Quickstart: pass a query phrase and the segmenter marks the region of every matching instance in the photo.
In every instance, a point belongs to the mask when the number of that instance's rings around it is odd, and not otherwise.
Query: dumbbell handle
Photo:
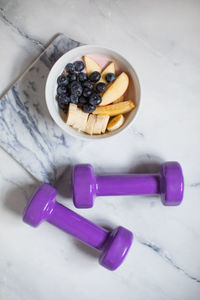
[[[127,174],[125,175],[97,175],[96,178],[96,195],[98,196],[111,195],[109,196],[120,195],[148,195],[159,194],[160,192],[160,175],[156,174]]]
[[[78,239],[91,246],[97,249],[101,249],[101,248],[105,242],[108,237],[109,233],[104,229],[96,225],[84,218],[62,205],[57,202],[56,201],[51,211],[47,220],[50,223],[59,228],[67,233],[72,235]]]

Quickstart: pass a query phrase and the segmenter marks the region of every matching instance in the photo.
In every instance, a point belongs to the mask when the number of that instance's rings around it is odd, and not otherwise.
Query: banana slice
[[[96,116],[91,114],[90,114],[88,119],[87,122],[84,132],[85,132],[91,135],[93,134],[93,132],[96,120]]]
[[[96,120],[93,131],[93,134],[101,134],[103,123],[103,118],[101,118],[98,114],[96,117]]]
[[[117,116],[113,118],[112,118],[108,124],[107,129],[109,131],[113,131],[121,127],[125,120],[124,116],[121,114]]]
[[[74,104],[70,103],[68,110],[66,122],[66,124],[71,126],[76,122],[77,116],[77,110],[78,108],[76,104]]]
[[[76,104],[74,104],[70,103],[68,111],[67,119],[66,124],[71,126],[76,129],[80,131],[84,131],[86,127],[87,123],[88,116],[89,114],[84,112],[79,108],[78,108]]]
[[[109,120],[109,116],[105,115],[96,115],[90,114],[88,120],[87,119],[87,124],[84,131],[85,132],[91,135],[94,134],[98,134],[105,133],[107,125]]]
[[[106,115],[99,115],[97,116],[102,118],[102,126],[101,133],[105,133],[108,123],[110,117]]]
[[[84,131],[86,127],[87,123],[88,115],[90,114],[83,112],[79,107],[77,110],[77,115],[75,123],[72,126],[72,127],[79,130],[80,131]]]

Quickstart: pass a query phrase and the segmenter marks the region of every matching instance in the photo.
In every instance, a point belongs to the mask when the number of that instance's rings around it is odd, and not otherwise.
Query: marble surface
[[[0,78],[0,91],[2,95],[14,80],[33,62],[56,33],[63,32],[70,37],[83,43],[98,44],[114,48],[127,57],[138,73],[142,90],[142,103],[141,110],[134,125],[122,135],[107,141],[86,143],[83,148],[79,141],[73,140],[71,152],[73,163],[91,162],[99,172],[137,172],[157,170],[161,162],[168,160],[177,160],[182,164],[185,177],[185,190],[184,201],[180,207],[162,207],[158,197],[116,197],[98,198],[93,209],[78,212],[100,225],[114,227],[120,224],[132,230],[135,235],[134,244],[124,264],[116,272],[110,272],[97,264],[97,253],[48,224],[44,224],[36,230],[22,223],[21,217],[25,204],[38,182],[4,151],[0,149],[0,178],[1,190],[0,213],[0,242],[1,246],[0,263],[0,299],[6,300],[31,299],[114,299],[161,300],[170,299],[175,300],[200,299],[200,233],[199,203],[200,189],[200,171],[198,166],[200,162],[200,146],[199,137],[200,121],[199,117],[200,103],[199,99],[200,91],[199,77],[200,73],[200,40],[199,1],[133,1],[129,0],[101,1],[50,1],[0,0],[0,27],[1,33],[0,56],[1,67]],[[67,162],[66,171],[57,185],[59,192],[58,201],[72,208],[68,181],[71,168],[71,163]],[[85,12],[89,14],[86,19]]]
[[[45,86],[48,74],[52,66],[63,54],[72,49],[81,45],[80,43],[69,38],[63,34],[58,34],[50,44],[27,70],[22,75],[6,93],[0,100],[0,129],[1,133],[0,140],[0,146],[10,154],[17,161],[32,175],[39,181],[54,184],[62,174],[69,163],[73,164],[73,158],[76,157],[76,149],[83,145],[80,140],[74,144],[74,139],[63,132],[54,122],[49,114],[45,100]]]

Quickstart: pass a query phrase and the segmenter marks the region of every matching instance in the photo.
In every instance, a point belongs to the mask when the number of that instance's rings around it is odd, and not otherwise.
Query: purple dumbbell
[[[140,195],[149,195],[160,194],[161,196],[162,203],[167,206],[175,206],[180,204],[183,198],[184,182],[182,170],[180,164],[177,162],[166,162],[161,165],[160,172],[157,174],[137,174],[115,175],[95,175],[93,168],[90,164],[77,165],[73,168],[71,181],[74,205],[78,208],[92,208],[95,196]]]
[[[56,199],[57,191],[51,185],[44,183],[39,188],[29,202],[24,212],[23,221],[36,228],[42,221],[47,221],[66,232],[72,235],[78,239],[101,252],[99,260],[99,263],[110,270],[114,270],[120,266],[127,254],[133,240],[133,233],[121,226],[110,232],[96,225],[84,218],[57,202]]]

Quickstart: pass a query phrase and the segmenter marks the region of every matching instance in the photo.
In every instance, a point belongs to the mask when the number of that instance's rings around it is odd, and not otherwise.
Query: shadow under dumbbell
[[[57,190],[59,196],[60,195],[66,199],[66,198],[70,198],[72,197],[71,188],[71,175],[73,166],[71,165],[62,165],[56,169],[62,168],[61,169],[63,170],[64,168],[64,172],[62,172],[62,174],[56,182],[54,186]]]
[[[6,195],[4,201],[4,207],[15,214],[19,215],[22,219],[22,217],[25,207],[31,196],[34,192],[38,186],[38,183],[31,185],[24,185],[15,187],[9,190],[9,191]]]
[[[99,255],[99,253],[96,249],[92,248],[89,246],[85,244],[78,240],[74,239],[73,242],[75,246],[76,247],[82,252],[86,255],[90,257],[92,257],[96,259],[98,259]]]
[[[18,215],[22,218],[23,213],[27,203],[30,199],[33,194],[40,185],[40,184],[41,183],[37,182],[35,184],[29,185],[16,185],[12,188],[10,188],[10,189],[6,195],[4,200],[4,204],[5,208],[12,212],[13,212]],[[58,168],[58,172],[59,174],[59,169],[64,170],[62,174],[56,182],[54,187],[58,190],[58,194],[59,194],[65,198],[71,198],[70,184],[70,180],[72,167],[71,165],[65,166],[67,165],[62,165]]]
[[[164,161],[164,160],[157,158],[154,160],[149,162],[145,161],[144,162],[139,160],[140,162],[131,168],[129,169],[128,173],[142,174],[146,174],[150,173],[150,174],[154,173],[158,173],[160,171],[161,165]]]

